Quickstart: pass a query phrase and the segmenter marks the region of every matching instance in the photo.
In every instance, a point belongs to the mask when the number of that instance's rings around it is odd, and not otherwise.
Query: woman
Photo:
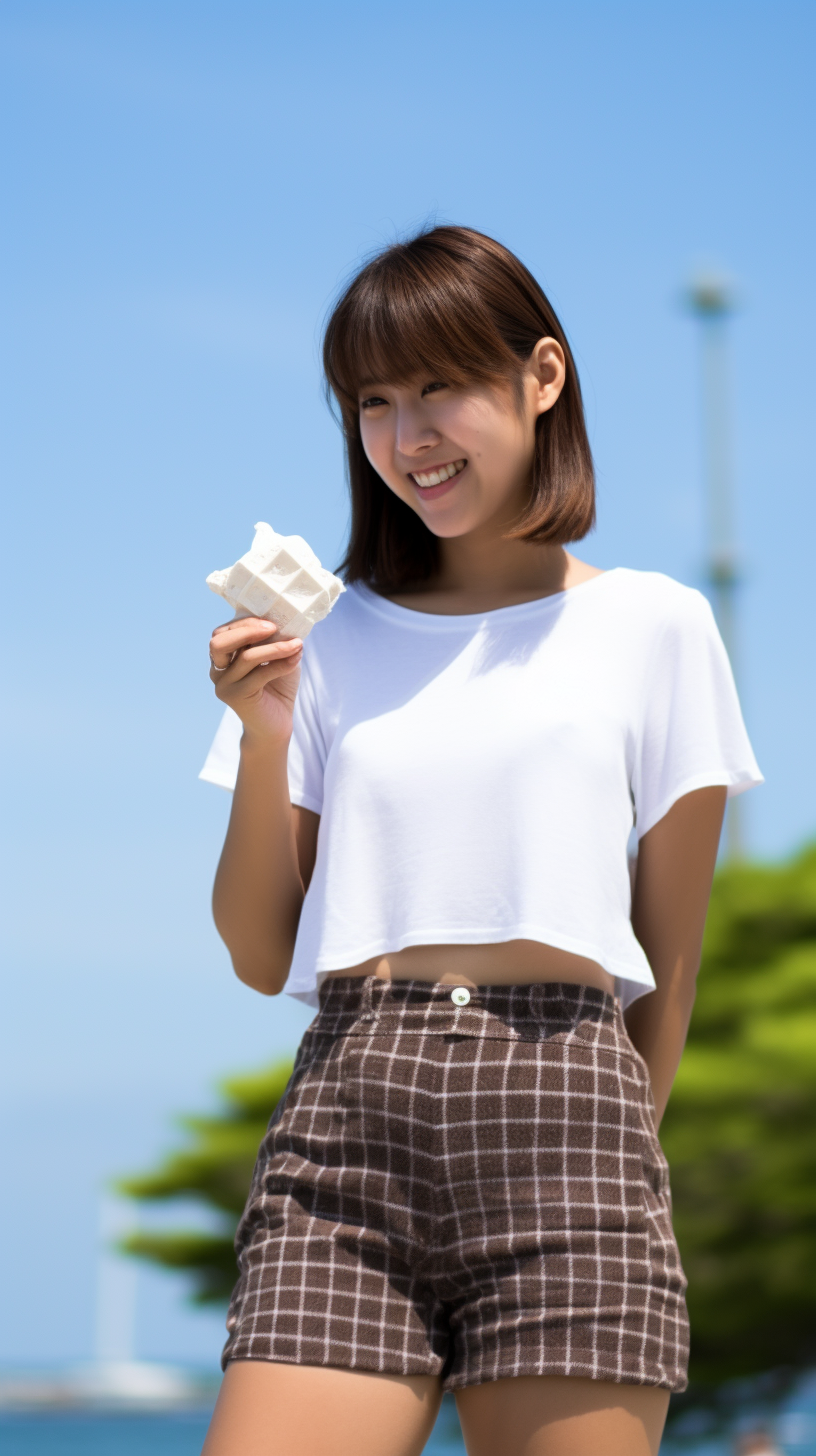
[[[330,317],[323,351],[327,380],[343,415],[352,503],[345,595],[305,644],[273,639],[267,622],[248,618],[216,628],[209,647],[216,692],[243,723],[233,811],[214,891],[214,916],[240,979],[269,996],[285,990],[318,1008],[262,1147],[236,1243],[241,1271],[228,1318],[224,1379],[205,1456],[410,1456],[423,1450],[444,1390],[454,1390],[469,1456],[641,1456],[657,1452],[671,1390],[685,1388],[688,1342],[684,1279],[671,1226],[668,1172],[656,1134],[686,1038],[725,798],[761,780],[742,722],[727,659],[705,598],[659,574],[591,568],[564,550],[594,524],[594,481],[575,365],[559,321],[533,277],[502,245],[469,229],[442,227],[384,251],[355,278]],[[630,836],[638,841],[634,889],[627,852]]]

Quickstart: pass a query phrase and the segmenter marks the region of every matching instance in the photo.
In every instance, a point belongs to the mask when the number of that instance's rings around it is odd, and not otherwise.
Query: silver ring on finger
[[[232,653],[229,663],[222,667],[217,666],[214,661],[211,654],[209,654],[210,658],[211,667],[215,672],[220,673],[227,671],[229,667],[232,663],[236,654]]]

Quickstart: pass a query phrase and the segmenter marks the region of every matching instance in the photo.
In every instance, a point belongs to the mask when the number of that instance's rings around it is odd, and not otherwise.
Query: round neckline
[[[354,582],[350,588],[371,609],[407,625],[428,626],[439,628],[473,625],[487,620],[500,621],[532,615],[546,608],[556,605],[563,606],[567,598],[583,594],[586,590],[619,573],[624,568],[616,567],[601,571],[598,575],[576,585],[528,601],[471,613],[434,613],[417,610],[394,602],[380,595],[363,582]]]

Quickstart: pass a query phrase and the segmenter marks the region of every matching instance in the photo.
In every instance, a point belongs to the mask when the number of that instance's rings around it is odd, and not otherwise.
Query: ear
[[[531,377],[530,381],[535,398],[535,412],[537,416],[551,409],[559,397],[564,387],[566,376],[566,364],[564,352],[558,341],[550,337],[543,337],[534,346],[528,362],[528,367]]]

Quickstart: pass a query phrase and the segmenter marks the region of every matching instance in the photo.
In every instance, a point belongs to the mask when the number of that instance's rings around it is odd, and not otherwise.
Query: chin
[[[426,525],[433,535],[440,539],[455,539],[473,532],[479,525],[479,521],[465,522],[452,522],[448,523],[438,522],[431,522],[424,520]]]

